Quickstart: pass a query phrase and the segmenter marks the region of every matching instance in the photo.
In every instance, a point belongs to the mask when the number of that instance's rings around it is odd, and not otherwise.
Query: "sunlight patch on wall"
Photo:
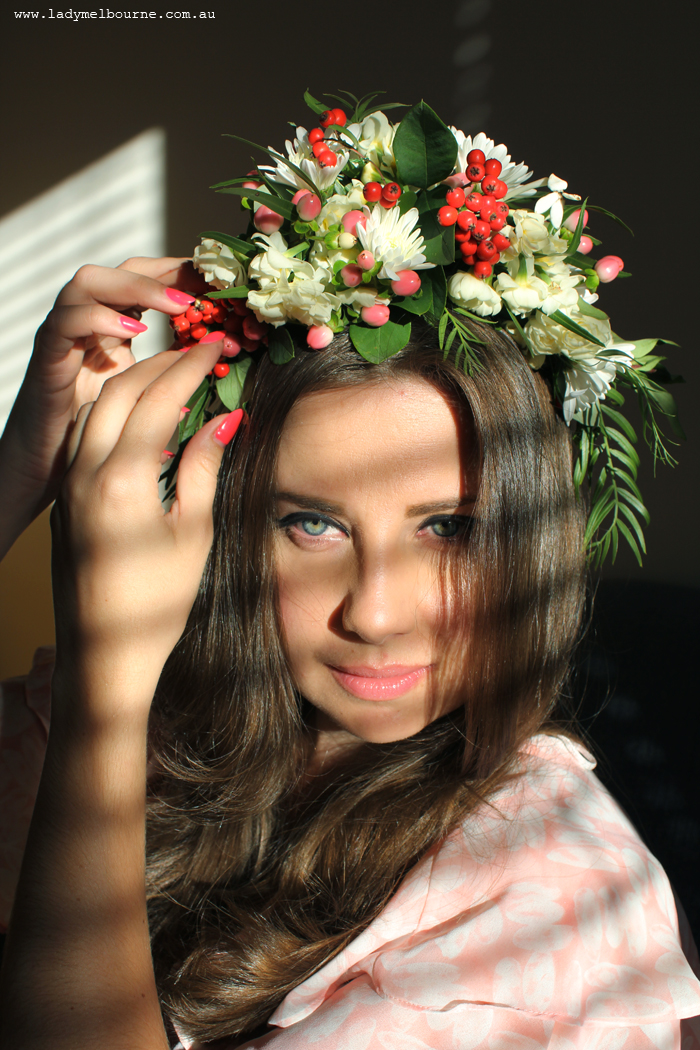
[[[165,253],[165,132],[156,128],[147,130],[0,220],[0,329],[3,335],[0,347],[0,433],[28,365],[35,331],[49,311],[58,292],[84,262],[114,267],[132,255],[159,256]],[[167,323],[161,315],[147,313],[145,320],[150,329],[133,341],[134,354],[141,359],[167,347],[170,341]]]

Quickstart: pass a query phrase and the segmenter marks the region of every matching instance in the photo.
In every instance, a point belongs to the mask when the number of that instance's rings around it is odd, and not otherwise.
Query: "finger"
[[[90,424],[91,436],[90,457],[94,464],[109,457],[111,462],[124,461],[124,466],[134,471],[143,467],[151,473],[160,461],[160,454],[175,430],[183,407],[218,359],[221,346],[219,342],[199,344],[186,353],[167,352],[136,365],[106,383],[96,405],[96,414]],[[166,359],[162,366],[158,366],[158,359]]]
[[[38,342],[41,352],[63,358],[75,346],[76,342],[94,336],[113,337],[121,344],[148,329],[147,325],[98,303],[92,303],[87,305],[73,306],[66,305],[54,307],[47,317],[38,334]]]
[[[70,282],[63,288],[56,301],[56,307],[100,303],[122,309],[137,307],[144,309],[154,309],[173,315],[183,311],[195,297],[178,289],[168,289],[159,280],[125,269],[115,269],[88,264],[80,268]]]
[[[70,467],[76,456],[89,415],[94,405],[94,401],[83,405],[80,409],[73,425],[67,445],[66,458],[66,470]]]
[[[189,441],[179,465],[176,492],[176,500],[171,511],[177,522],[178,529],[212,532],[212,507],[215,495],[218,475],[225,447],[232,441],[245,419],[244,409],[237,409],[227,415],[216,417],[197,432]]]
[[[126,261],[117,268],[123,268],[155,279],[166,285],[198,295],[204,294],[210,287],[204,277],[193,266],[190,258],[182,257],[177,258],[169,257],[157,259],[137,257]]]
[[[183,357],[176,352],[165,352],[154,356],[134,365],[105,382],[85,424],[79,450],[80,465],[89,470],[96,470],[112,453],[122,434],[127,420],[145,389]],[[177,420],[170,430],[171,435],[177,424]],[[160,444],[162,449],[168,440]]]

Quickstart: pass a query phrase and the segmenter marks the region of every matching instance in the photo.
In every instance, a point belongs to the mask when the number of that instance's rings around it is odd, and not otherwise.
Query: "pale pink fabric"
[[[270,1018],[271,1032],[247,1045],[285,1050],[566,1050],[700,1050],[700,985],[697,955],[681,911],[681,934],[676,904],[665,873],[593,773],[592,756],[563,737],[536,736],[522,754],[522,776],[414,866],[382,914],[338,956],[289,994]],[[8,695],[14,714],[5,751],[15,765],[0,783],[0,808],[5,813],[7,797],[23,821],[31,809],[30,791],[23,787],[21,764],[24,755],[33,761],[46,736],[46,675],[41,663],[26,687],[29,712],[23,724],[17,713],[21,683],[10,683]],[[10,833],[12,857],[24,835],[7,818],[1,829]],[[33,744],[20,744],[22,733],[34,738]],[[195,1048],[182,1032],[182,1046]],[[1,860],[3,872],[14,863]]]

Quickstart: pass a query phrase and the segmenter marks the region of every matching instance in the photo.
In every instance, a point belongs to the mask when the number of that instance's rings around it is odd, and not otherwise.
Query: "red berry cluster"
[[[374,181],[365,184],[363,192],[366,200],[371,203],[379,203],[383,208],[388,210],[395,206],[402,194],[402,188],[395,182],[384,184]]]
[[[348,119],[345,112],[339,108],[325,111],[322,115],[320,122],[322,126],[311,129],[308,135],[308,139],[312,147],[313,154],[321,165],[331,167],[337,163],[337,155],[329,146],[325,138],[325,129],[333,125],[344,127]]]
[[[509,190],[507,184],[499,178],[502,170],[502,164],[495,158],[486,160],[483,151],[475,149],[468,153],[466,175],[472,184],[471,189],[455,187],[446,194],[446,205],[438,210],[438,220],[442,226],[458,225],[459,229],[455,234],[455,240],[459,245],[464,262],[473,268],[474,275],[482,278],[491,275],[494,266],[500,259],[500,253],[510,246],[509,238],[500,232],[505,226],[509,208],[503,199]]]
[[[222,354],[212,373],[221,379],[229,373],[230,367],[226,359],[237,356],[242,349],[253,353],[262,343],[267,341],[268,325],[258,321],[253,312],[242,300],[216,301],[201,296],[184,313],[170,318],[170,323],[175,333],[181,350],[187,350],[211,331],[224,331]]]

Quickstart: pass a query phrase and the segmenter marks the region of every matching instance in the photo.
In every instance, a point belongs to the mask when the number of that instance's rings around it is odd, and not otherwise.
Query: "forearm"
[[[163,1028],[154,980],[147,921],[145,893],[145,821],[146,715],[87,717],[79,700],[71,709],[59,701],[55,706],[49,743],[5,951],[2,977],[0,1047],[6,1050],[164,1050],[169,1045]]]

